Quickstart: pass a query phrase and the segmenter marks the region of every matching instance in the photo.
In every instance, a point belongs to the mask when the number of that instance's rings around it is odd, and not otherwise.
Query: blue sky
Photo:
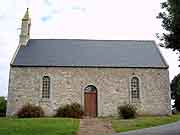
[[[62,38],[95,39],[102,39],[137,40],[156,40],[157,44],[158,42],[155,36],[156,33],[163,31],[160,21],[155,18],[160,10],[160,3],[164,0],[138,0],[134,1],[130,0],[0,0],[0,69],[0,95],[7,96],[8,85],[9,69],[9,65],[12,57],[18,45],[21,24],[21,20],[24,14],[27,7],[31,8],[30,9],[30,13],[32,21],[31,34],[31,38]],[[174,52],[170,50],[161,48],[162,53],[170,66],[170,80],[179,73],[178,60],[178,55]]]

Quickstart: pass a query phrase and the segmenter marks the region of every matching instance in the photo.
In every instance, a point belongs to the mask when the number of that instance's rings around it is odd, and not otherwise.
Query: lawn
[[[166,116],[157,117],[155,116],[149,116],[139,117],[135,119],[130,119],[126,120],[122,119],[113,119],[112,121],[112,125],[113,129],[117,132],[122,132],[138,129],[146,128],[155,126],[169,123],[179,121],[180,119],[180,114],[176,114],[178,115]]]
[[[75,119],[65,118],[30,118],[26,119],[4,118],[0,118],[0,135],[75,135],[75,134],[79,128],[79,120]]]

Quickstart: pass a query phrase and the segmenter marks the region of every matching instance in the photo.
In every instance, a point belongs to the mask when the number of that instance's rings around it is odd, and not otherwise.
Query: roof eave
[[[159,69],[168,69],[169,67],[170,66],[165,66],[159,67],[161,66],[154,67],[156,66],[152,67],[150,66],[142,67],[137,67],[139,66],[135,67],[136,66],[132,67],[134,66],[128,66],[130,67],[126,66],[122,67],[123,66],[68,66],[54,65],[20,65],[10,64],[11,67],[55,67],[70,68],[144,68]]]

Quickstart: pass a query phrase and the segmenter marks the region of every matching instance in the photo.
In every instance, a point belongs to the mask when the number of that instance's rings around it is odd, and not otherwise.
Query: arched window
[[[84,90],[85,90],[85,93],[91,92],[95,92],[96,93],[97,92],[97,88],[96,87],[92,85],[88,85]]]
[[[46,76],[43,77],[42,91],[42,98],[50,98],[50,77]]]
[[[140,95],[139,88],[140,90],[139,83],[139,79],[137,77],[133,77],[131,80],[131,94],[132,102],[136,102],[140,97]]]

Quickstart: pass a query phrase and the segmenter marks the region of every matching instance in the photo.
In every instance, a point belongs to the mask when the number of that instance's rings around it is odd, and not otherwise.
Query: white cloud
[[[160,10],[160,2],[165,0],[153,0],[149,1],[145,0],[135,0],[137,1],[129,0],[0,0],[1,5],[0,6],[0,56],[0,95],[7,95],[8,80],[9,64],[13,54],[18,44],[19,31],[18,30],[21,26],[21,20],[24,14],[27,7],[29,7],[32,20],[31,38],[78,38],[101,39],[140,39],[144,40],[149,39],[158,41],[155,37],[155,33],[162,31],[160,21],[155,18]],[[161,49],[164,55],[170,66],[170,78],[172,79],[175,75],[179,73],[178,61],[177,60],[178,56],[173,52],[169,50],[165,49]]]
[[[180,69],[179,64],[180,66],[180,61],[177,60],[179,60],[179,56],[177,51],[173,51],[169,49],[161,48],[160,47],[161,51],[165,57],[166,60],[169,66],[170,81],[171,80],[175,77],[173,76],[176,76],[179,72],[180,74]]]

